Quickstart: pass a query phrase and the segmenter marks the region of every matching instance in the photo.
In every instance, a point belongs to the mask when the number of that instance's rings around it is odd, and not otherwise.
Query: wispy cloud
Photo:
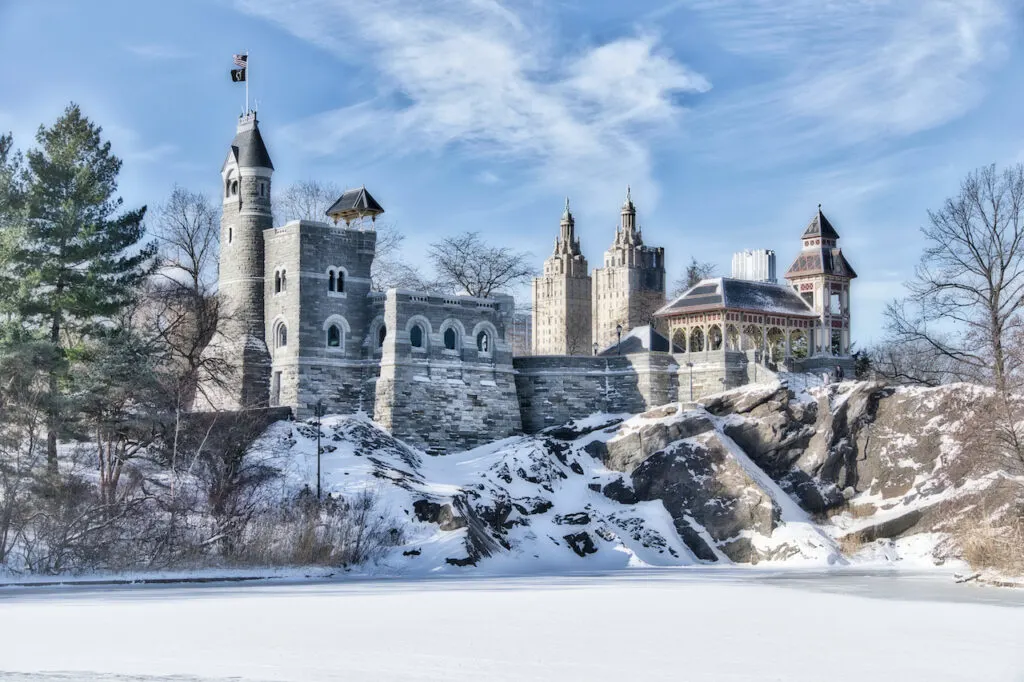
[[[670,6],[695,12],[726,49],[756,61],[760,70],[770,73],[761,84],[739,90],[708,116],[718,125],[728,123],[764,140],[783,139],[788,147],[807,153],[817,147],[834,148],[871,140],[906,136],[948,123],[976,106],[985,94],[985,70],[1005,52],[1004,40],[1011,22],[1011,0],[930,0],[921,3],[902,0],[791,0],[783,4],[770,0],[682,0]]]
[[[157,60],[173,60],[184,59],[192,56],[191,53],[170,45],[158,44],[131,44],[124,46],[125,50],[135,55],[146,59]]]
[[[427,3],[402,0],[331,2],[324,0],[238,0],[242,10],[263,17],[345,59],[368,58],[377,75],[378,90],[362,102],[314,115],[289,127],[291,138],[312,153],[329,154],[358,145],[384,153],[453,149],[494,162],[526,162],[535,170],[537,179],[571,191],[597,196],[619,191],[628,182],[644,185],[652,202],[657,189],[651,175],[651,144],[677,122],[684,108],[679,96],[708,90],[709,82],[667,53],[654,33],[633,34],[566,55],[545,31],[545,17],[520,8],[513,10],[494,0],[449,0]]]

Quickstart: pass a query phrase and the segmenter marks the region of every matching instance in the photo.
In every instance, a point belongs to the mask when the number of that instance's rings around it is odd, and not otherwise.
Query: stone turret
[[[261,134],[255,112],[249,112],[239,119],[236,133],[221,170],[222,209],[218,290],[225,314],[220,332],[208,349],[208,353],[220,355],[237,369],[226,383],[214,382],[202,391],[212,408],[231,409],[267,406],[269,396],[270,359],[265,338],[264,277],[264,231],[273,227],[271,199],[271,181],[273,165]]]
[[[533,354],[538,355],[585,355],[591,353],[592,280],[588,273],[588,264],[581,251],[580,242],[575,233],[575,222],[567,198],[560,223],[559,236],[555,241],[554,252],[545,262],[543,276],[533,279]]]

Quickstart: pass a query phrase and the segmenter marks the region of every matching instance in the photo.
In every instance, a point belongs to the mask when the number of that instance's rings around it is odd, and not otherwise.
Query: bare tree
[[[881,377],[900,384],[915,384],[927,386],[936,386],[963,379],[958,373],[959,364],[947,356],[937,353],[932,346],[919,341],[903,343],[886,340],[867,351],[872,371]]]
[[[497,247],[487,244],[477,232],[466,232],[457,236],[445,238],[429,246],[428,255],[435,268],[439,285],[454,292],[463,292],[469,296],[487,297],[505,288],[527,282],[536,272],[529,262],[530,254],[514,251],[507,247]]]
[[[385,291],[391,288],[399,288],[421,290],[429,288],[420,271],[404,259],[402,249],[406,236],[393,224],[377,222],[376,226],[377,238],[375,256],[371,269],[371,287],[377,291]]]
[[[326,221],[326,211],[342,195],[342,189],[334,183],[310,180],[290,184],[274,198],[275,223],[282,224],[295,220]]]
[[[991,165],[970,173],[963,181],[958,195],[948,199],[940,210],[929,212],[929,224],[921,230],[928,244],[913,278],[907,285],[910,295],[906,301],[895,301],[887,307],[888,328],[896,342],[920,345],[960,365],[962,375],[995,387],[1000,394],[1007,394],[1011,377],[1018,375],[1020,365],[1008,348],[1021,329],[1021,311],[1024,306],[1024,164],[1000,171]]]
[[[708,262],[699,262],[695,257],[691,257],[691,262],[686,268],[684,274],[677,278],[673,284],[673,288],[670,295],[674,298],[680,295],[697,284],[704,279],[714,277],[717,269],[714,263]]]
[[[196,294],[205,295],[213,289],[217,278],[217,262],[219,247],[219,212],[208,196],[175,186],[167,202],[157,209],[154,234],[158,242],[160,275],[180,286],[188,287]]]

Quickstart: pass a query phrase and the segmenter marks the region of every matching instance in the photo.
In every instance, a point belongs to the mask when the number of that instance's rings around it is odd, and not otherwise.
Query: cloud
[[[171,60],[184,59],[193,55],[191,53],[172,46],[159,44],[132,44],[124,46],[125,50],[135,55],[146,59],[157,60]]]
[[[705,112],[709,123],[741,129],[772,146],[785,147],[799,155],[876,140],[904,137],[946,124],[977,106],[985,94],[985,70],[1005,53],[1005,39],[1011,22],[1010,0],[930,0],[923,2],[892,0],[791,0],[783,5],[773,0],[682,0],[667,7],[693,10],[727,50],[755,61],[759,72],[770,73],[761,83],[738,90],[713,111]]]
[[[627,182],[643,186],[652,203],[657,190],[651,175],[651,147],[658,136],[672,129],[685,109],[679,97],[708,90],[709,82],[669,55],[654,33],[630,35],[566,55],[547,33],[544,14],[529,14],[529,6],[514,11],[493,0],[449,0],[427,3],[404,0],[329,2],[325,0],[239,0],[239,6],[342,58],[368,60],[376,74],[376,90],[359,103],[324,112],[290,125],[285,133],[306,151],[326,155],[358,147],[381,154],[453,150],[493,162],[524,162],[535,170],[537,181],[589,195],[604,195],[614,187],[617,194]]]

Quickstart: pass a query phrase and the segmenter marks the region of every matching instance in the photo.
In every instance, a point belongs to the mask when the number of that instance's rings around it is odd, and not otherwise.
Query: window
[[[281,384],[282,372],[278,371],[273,373],[271,391],[270,406],[275,407],[280,405],[280,400]]]
[[[454,328],[448,328],[444,333],[443,337],[445,348],[449,350],[456,350],[457,338],[456,332]]]
[[[282,269],[281,274],[281,290],[282,292],[287,290],[286,275],[286,271]]]
[[[804,292],[800,294],[800,295],[810,308],[814,309],[814,296],[813,292]]]
[[[378,348],[382,348],[387,334],[387,330],[386,325],[381,325],[378,331],[377,342]]]
[[[482,331],[478,333],[476,340],[478,351],[482,353],[490,353],[490,338],[486,331]]]
[[[414,325],[410,331],[410,343],[413,348],[423,348],[423,340],[424,335],[423,328],[419,325]]]
[[[327,346],[330,348],[341,348],[342,346],[341,340],[342,338],[341,328],[337,324],[333,324],[328,327],[327,334]]]
[[[265,183],[261,181],[258,185],[259,189],[259,196],[264,198],[265,194]]]
[[[274,289],[274,293],[277,294],[282,291],[282,280],[280,271],[275,271]]]
[[[228,230],[228,244],[232,243],[233,239],[233,227],[229,227]]]
[[[275,330],[275,348],[279,348],[286,347],[288,342],[287,333],[287,325],[283,322],[279,322]]]
[[[230,196],[237,196],[239,188],[238,180],[232,180],[229,185],[230,189]]]
[[[839,315],[842,311],[840,294],[837,292],[833,292],[830,296],[830,310],[829,312],[833,315]]]
[[[345,279],[345,273],[343,269],[339,268],[330,268],[328,271],[328,291],[331,293],[344,293]]]

